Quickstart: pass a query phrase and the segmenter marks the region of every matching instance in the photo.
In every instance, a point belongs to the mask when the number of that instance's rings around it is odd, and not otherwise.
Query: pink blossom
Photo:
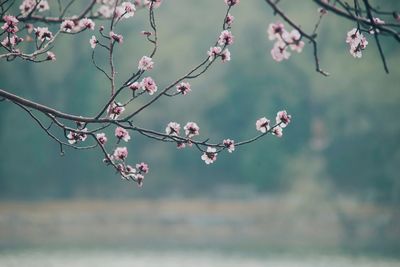
[[[20,10],[23,16],[27,15],[34,9],[36,5],[36,1],[34,0],[24,0],[20,6],[19,7]]]
[[[284,32],[285,31],[284,26],[282,23],[278,22],[274,23],[269,24],[268,29],[267,31],[269,40],[281,39],[281,36]]]
[[[116,18],[122,19],[123,14],[127,13],[126,12],[122,6],[117,6],[114,13]]]
[[[47,58],[46,59],[50,61],[56,61],[56,56],[53,52],[49,51],[47,53]]]
[[[127,165],[125,169],[125,172],[129,174],[133,174],[136,173],[136,169],[129,165]]]
[[[151,5],[152,7],[153,8],[157,8],[161,5],[162,1],[163,0],[144,0],[144,5],[148,7],[149,9]]]
[[[221,54],[222,63],[223,61],[224,63],[230,61],[231,59],[231,55],[230,51],[226,48]]]
[[[79,134],[74,132],[70,131],[68,135],[67,136],[67,137],[69,144],[75,144],[78,140],[79,142]]]
[[[177,91],[184,95],[185,95],[189,92],[191,91],[191,87],[189,83],[187,82],[182,82],[178,85],[177,86]]]
[[[279,124],[280,124],[281,127],[284,128],[291,122],[291,115],[287,114],[287,112],[286,110],[282,110],[277,113],[276,119],[276,123]]]
[[[124,6],[125,11],[128,12],[132,12],[136,11],[136,9],[135,5],[129,2],[124,2],[120,5],[122,5],[123,8]]]
[[[11,41],[12,39],[11,40],[12,36],[11,38],[5,37],[1,43],[2,46],[11,48],[12,47],[15,45],[15,41]]]
[[[85,128],[78,132],[70,131],[68,135],[67,136],[68,141],[70,144],[74,144],[78,142],[79,141],[85,141],[87,137],[87,134],[84,133],[87,132],[87,128]]]
[[[227,30],[225,30],[221,32],[220,36],[218,41],[219,45],[223,46],[232,44],[234,42],[234,38],[231,32]]]
[[[29,34],[33,32],[34,28],[33,24],[29,23],[25,24],[25,29],[26,27],[27,31]]]
[[[177,147],[178,149],[182,149],[186,147],[186,144],[183,142],[177,142]]]
[[[286,50],[287,46],[284,42],[280,41],[276,41],[278,42],[275,42],[274,46],[271,51],[271,55],[274,60],[278,62],[282,61],[283,59],[287,59],[290,57],[290,53]]]
[[[129,86],[130,89],[134,91],[135,91],[142,87],[141,83],[137,82],[133,82],[135,83],[131,83]]]
[[[356,42],[357,39],[359,39],[359,34],[360,36],[358,29],[356,28],[354,28],[347,33],[346,42],[347,43],[351,44],[352,43]]]
[[[102,5],[98,8],[97,13],[105,18],[111,18],[113,15],[113,8],[110,6],[106,5]]]
[[[65,32],[70,32],[74,29],[75,25],[75,23],[71,20],[66,20],[62,22],[60,26],[60,29]]]
[[[53,36],[52,31],[51,33],[48,29],[48,27],[36,27],[38,28],[34,28],[35,34],[40,41],[50,40]]]
[[[94,35],[92,35],[91,39],[89,41],[91,47],[93,50],[96,46],[98,42],[98,41]]]
[[[152,60],[152,58],[145,56],[143,56],[139,62],[138,67],[138,69],[144,71],[153,69],[154,63]]]
[[[20,6],[19,7],[20,10],[23,16],[25,16],[32,12],[35,7],[38,10],[36,11],[42,12],[48,10],[50,8],[47,0],[43,0],[39,1],[35,0],[24,0]]]
[[[121,17],[126,19],[134,16],[136,10],[135,5],[129,2],[124,2],[120,5],[122,6],[117,7],[116,12],[117,17]]]
[[[220,54],[222,50],[221,47],[210,47],[210,49],[207,53],[209,57],[209,61],[213,61],[214,59],[215,58]]]
[[[122,161],[126,159],[128,155],[128,151],[126,147],[117,147],[115,150],[113,155],[114,157],[115,158],[119,160],[123,160]]]
[[[175,122],[169,122],[165,130],[165,131],[167,135],[178,136],[180,131],[181,126],[179,126],[181,125]]]
[[[121,103],[117,103],[113,102],[107,109],[107,113],[112,119],[116,119],[122,114],[125,109],[122,105]]]
[[[107,141],[108,140],[105,134],[106,133],[100,133],[96,134],[96,137],[100,144],[105,145],[105,144]]]
[[[141,174],[136,174],[134,177],[135,181],[137,182],[139,187],[142,187],[143,185],[144,176]]]
[[[38,11],[41,12],[51,9],[50,8],[47,0],[41,0],[37,6]]]
[[[153,79],[151,77],[147,77],[143,79],[141,83],[142,85],[143,90],[147,91],[150,94],[148,95],[153,95],[157,90],[157,86]]]
[[[257,131],[259,131],[263,133],[265,133],[270,130],[270,122],[267,118],[263,117],[256,121],[256,127]]]
[[[116,165],[117,170],[120,174],[121,172],[122,177],[125,178],[124,174],[125,170],[125,168],[123,164],[120,163]]]
[[[373,20],[374,24],[379,25],[386,24],[384,23],[386,22],[381,19],[377,17],[373,18]]]
[[[139,172],[140,173],[148,174],[147,173],[149,172],[149,168],[147,164],[143,162],[142,162],[138,164],[136,164],[136,168]]]
[[[354,28],[348,32],[347,35],[346,39],[346,43],[349,43],[350,47],[350,52],[353,57],[357,58],[361,58],[362,56],[362,50],[364,50],[368,44],[368,42],[364,36],[365,35],[361,34],[357,28]]]
[[[130,139],[131,138],[128,131],[125,129],[121,127],[117,127],[115,130],[115,136],[119,139],[121,139],[125,141],[126,142],[128,142]]]
[[[321,13],[319,14],[324,15],[328,13],[326,9],[324,8],[318,8],[318,13]]]
[[[231,27],[234,21],[234,16],[232,16],[229,12],[225,19],[225,23],[229,26],[227,27]]]
[[[191,138],[197,135],[199,135],[199,129],[198,125],[194,122],[188,122],[184,127],[185,133],[188,138]]]
[[[283,135],[283,129],[279,126],[277,126],[272,129],[272,134],[278,137],[282,137]]]
[[[207,150],[201,157],[201,158],[207,165],[213,163],[217,158],[216,148],[208,147],[207,146]]]
[[[5,37],[5,38],[1,43],[3,46],[11,48],[17,45],[24,40],[22,39],[24,38],[21,38],[16,35],[12,35],[11,37]]]
[[[229,6],[233,6],[240,3],[240,0],[224,0],[225,4],[227,4]]]
[[[114,33],[112,30],[109,34],[112,39],[117,42],[121,44],[123,43],[123,36],[115,33]]]
[[[19,21],[15,16],[8,15],[4,15],[3,18],[5,22],[1,28],[2,29],[9,33],[15,34],[18,30],[18,29],[17,25]]]
[[[95,28],[95,22],[94,24],[93,20],[86,18],[84,18],[79,21],[79,26],[83,29],[87,29],[94,30]]]
[[[350,50],[349,51],[351,55],[355,58],[360,58],[362,57],[362,53],[360,48],[358,47],[350,47]]]
[[[225,139],[224,141],[223,139],[223,143],[226,148],[227,148],[229,153],[232,153],[235,149],[235,147],[234,140],[229,139]]]
[[[302,40],[301,42],[301,35],[298,30],[294,29],[284,37],[286,42],[289,43],[290,48],[294,51],[296,51],[299,53],[301,52],[305,44]]]

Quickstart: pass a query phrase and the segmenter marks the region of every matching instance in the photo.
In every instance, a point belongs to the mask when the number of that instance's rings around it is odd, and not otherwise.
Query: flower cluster
[[[226,63],[224,62],[230,61],[231,57],[231,54],[229,50],[226,46],[233,44],[234,38],[231,32],[227,30],[224,30],[221,34],[219,38],[218,43],[221,47],[222,46],[224,47],[222,48],[218,46],[210,47],[209,51],[207,52],[209,59],[211,62],[217,58],[217,57],[221,57],[222,62]]]
[[[26,16],[30,14],[35,11],[42,12],[43,12],[50,9],[49,5],[47,0],[39,0],[41,1],[33,0],[24,0],[20,6],[19,8],[23,16]]]
[[[3,39],[1,43],[3,46],[11,50],[14,50],[14,47],[23,41],[24,39],[17,36],[16,34],[19,30],[18,26],[19,20],[14,16],[8,15],[3,16],[3,18],[5,22],[1,28],[3,30],[9,34]]]
[[[68,143],[72,145],[73,144],[75,144],[80,141],[85,141],[87,137],[87,134],[84,132],[87,132],[87,128],[85,128],[81,130],[78,129],[75,133],[75,131],[70,131],[68,135],[67,134]]]
[[[276,118],[276,125],[271,128],[271,122],[265,117],[259,118],[256,122],[256,127],[257,131],[259,131],[264,134],[270,131],[274,135],[280,138],[283,134],[283,128],[285,128],[291,121],[291,115],[287,114],[287,110],[283,110],[278,112]]]
[[[73,34],[88,30],[94,30],[96,25],[92,19],[111,19],[111,26],[109,32],[104,32],[105,26],[99,26],[99,36],[92,35],[89,41],[91,48],[101,47],[107,49],[110,53],[111,77],[106,71],[102,71],[112,82],[112,95],[109,103],[94,120],[85,120],[89,123],[78,123],[76,129],[63,125],[65,142],[59,141],[61,146],[65,145],[84,149],[98,146],[103,152],[105,157],[104,162],[112,166],[120,174],[122,179],[136,181],[139,186],[143,185],[144,175],[150,171],[147,164],[143,162],[132,165],[128,165],[128,146],[121,145],[131,141],[130,129],[143,134],[155,139],[169,141],[176,143],[178,147],[193,146],[201,151],[201,158],[207,165],[216,162],[218,153],[225,150],[230,153],[234,152],[236,147],[251,142],[268,133],[281,137],[284,129],[291,122],[291,116],[285,111],[278,112],[276,119],[276,125],[272,126],[269,120],[264,117],[256,121],[256,129],[262,133],[254,138],[246,141],[236,143],[231,139],[222,139],[216,144],[208,143],[208,139],[204,141],[199,141],[195,139],[200,133],[200,127],[193,121],[188,122],[182,127],[178,122],[169,122],[165,129],[165,134],[140,128],[133,125],[133,121],[129,119],[139,112],[131,113],[122,120],[117,120],[124,112],[129,103],[137,97],[145,93],[152,95],[157,92],[158,87],[152,77],[142,77],[143,73],[154,68],[153,56],[142,56],[137,65],[138,71],[119,87],[114,86],[114,80],[115,74],[112,60],[113,46],[117,43],[122,44],[124,40],[123,36],[114,32],[119,21],[135,16],[137,6],[150,8],[150,23],[154,32],[142,32],[157,48],[156,28],[153,18],[153,13],[151,9],[161,6],[162,0],[96,0],[80,15],[63,16],[70,12],[60,6],[60,17],[34,14],[37,12],[43,12],[49,10],[49,4],[47,0],[23,0],[20,7],[21,13],[17,16],[7,15],[3,16],[2,34],[6,34],[6,38],[1,43],[8,52],[12,52],[10,58],[16,56],[26,57],[30,54],[20,54],[14,47],[24,40],[15,34],[20,34],[19,23],[24,23],[24,27],[28,34],[25,40],[33,41],[36,46],[36,52],[32,53],[32,61],[39,55],[46,56],[45,60],[56,61],[56,55],[49,50],[53,42],[60,32]],[[170,96],[185,95],[191,92],[191,84],[186,81],[201,74],[220,56],[223,63],[231,60],[231,54],[228,48],[236,40],[230,30],[235,18],[229,13],[232,7],[239,4],[240,0],[224,0],[227,7],[221,31],[214,45],[207,51],[208,57],[196,70],[205,69],[198,75],[191,75],[194,71],[185,76],[151,100],[156,100],[164,94]],[[290,57],[289,48],[300,53],[304,45],[300,32],[296,30],[289,32],[285,30],[283,24],[278,23],[270,25],[268,32],[270,40],[276,40],[273,56],[277,61]],[[129,87],[133,92],[131,99],[121,104],[115,100],[123,97],[118,93]],[[89,137],[96,141],[95,145],[77,146]],[[115,130],[107,136],[104,132],[99,131],[115,124]],[[95,130],[88,131],[89,125],[102,122],[107,122]],[[109,46],[103,45],[101,37],[110,41]],[[48,29],[49,22],[59,25],[59,30],[52,26]],[[93,62],[97,69],[102,70],[96,63],[93,52]],[[167,94],[168,89],[176,89],[176,93]],[[107,119],[102,117],[107,107]],[[107,148],[113,140],[112,148],[107,152]],[[154,39],[149,39],[152,34],[156,35]],[[377,24],[382,22],[373,20]],[[136,95],[137,90],[142,91]],[[35,21],[40,24],[34,25]],[[138,111],[148,106],[146,105]]]
[[[121,163],[117,165],[118,171],[120,172],[121,176],[122,179],[126,179],[127,180],[132,179],[137,182],[139,187],[143,187],[144,174],[146,174],[149,172],[149,168],[147,164],[143,162],[136,164],[136,168],[133,168],[133,167],[129,165],[125,165]]]
[[[141,82],[134,82],[129,85],[129,87],[132,91],[136,91],[140,89],[142,89],[150,95],[153,95],[158,89],[157,85],[154,80],[150,77],[144,77]]]
[[[105,18],[109,18],[113,17],[114,14],[116,19],[126,19],[134,16],[136,9],[135,5],[139,4],[136,0],[134,4],[129,1],[123,2],[115,8],[115,12],[114,13],[114,8],[116,3],[115,0],[98,0],[97,2],[101,4],[99,8],[97,10],[97,14]]]
[[[354,28],[348,32],[347,35],[346,39],[346,43],[348,43],[350,47],[350,53],[353,57],[357,58],[361,58],[362,56],[362,50],[364,50],[368,44],[368,42],[362,33],[360,33],[359,29],[355,28]]]
[[[95,25],[94,21],[88,18],[84,18],[80,20],[72,20],[68,19],[63,21],[62,22],[60,25],[60,30],[64,32],[71,33],[71,32],[75,33],[86,30],[87,29],[93,30],[95,29]]]
[[[1,29],[9,33],[14,34],[19,30],[17,26],[17,25],[19,21],[15,16],[7,15],[6,14],[3,18],[5,22]]]
[[[16,35],[12,35],[11,37],[7,37],[0,43],[5,47],[12,49],[21,42],[23,41],[23,38],[21,38]],[[19,50],[14,50],[17,51]]]
[[[192,146],[193,140],[190,139],[199,134],[200,127],[194,122],[189,122],[184,126],[185,136],[188,140],[182,140],[182,137],[179,137],[180,134],[181,126],[178,122],[169,122],[165,129],[165,133],[170,136],[178,137],[172,139],[177,142],[177,148],[183,148],[187,145]],[[208,146],[206,151],[202,154],[201,158],[206,164],[210,164],[217,160],[217,147]],[[227,149],[230,154],[235,150],[235,144],[234,140],[228,139],[224,139],[221,143],[216,146],[222,149]]]
[[[112,154],[106,154],[106,158],[103,160],[106,164],[113,165],[121,176],[122,179],[127,180],[131,180],[136,181],[140,188],[143,184],[144,174],[147,174],[149,172],[149,168],[147,164],[143,162],[136,164],[136,169],[126,163],[127,158],[129,153],[127,147],[123,146],[117,146],[114,150]],[[117,140],[116,144],[118,145],[121,140],[128,142],[131,138],[128,131],[124,127],[117,126],[114,133]],[[108,139],[104,133],[97,133],[96,137],[98,144],[102,146],[105,150],[104,145],[107,143]]]
[[[275,23],[271,23],[268,28],[267,32],[269,40],[275,40],[274,46],[271,51],[271,56],[275,61],[279,62],[285,59],[289,59],[290,55],[291,55],[287,48],[289,48],[293,51],[300,53],[304,46],[304,42],[300,40],[302,37],[299,31],[295,29],[290,32],[286,31],[283,24],[279,22]]]
[[[198,125],[194,122],[187,122],[185,126],[183,128],[185,132],[185,137],[188,139],[184,140],[174,140],[177,142],[177,146],[179,149],[184,148],[187,143],[190,147],[191,146],[193,141],[189,140],[195,136],[199,135],[199,131],[200,129]],[[169,122],[166,128],[165,129],[165,133],[170,136],[179,136],[180,134],[181,126],[179,123],[175,122]]]
[[[36,27],[38,28],[34,28],[34,30],[35,34],[39,41],[43,42],[52,38],[53,38],[53,35],[51,31],[49,31],[48,27]]]

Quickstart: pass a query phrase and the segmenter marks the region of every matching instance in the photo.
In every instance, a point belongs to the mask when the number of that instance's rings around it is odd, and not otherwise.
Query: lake
[[[253,256],[237,253],[225,253],[210,251],[180,251],[176,250],[168,251],[130,251],[126,250],[120,251],[107,250],[103,249],[97,250],[65,250],[51,249],[47,250],[29,249],[30,250],[6,251],[0,252],[0,266],[5,267],[84,267],[88,266],[92,267],[110,267],[114,266],[123,267],[131,267],[135,266],[146,267],[186,267],[190,266],[201,267],[269,267],[267,266],[276,267],[348,267],[396,267],[400,266],[400,261],[396,260],[382,259],[377,259],[365,257],[356,257],[332,255],[297,256],[285,255]]]

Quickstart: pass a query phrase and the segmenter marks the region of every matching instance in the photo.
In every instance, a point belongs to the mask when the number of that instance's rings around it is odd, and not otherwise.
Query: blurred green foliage
[[[238,140],[255,135],[255,120],[264,116],[274,120],[277,110],[286,109],[293,115],[293,123],[285,129],[283,138],[267,137],[256,143],[237,149],[233,154],[223,153],[213,165],[207,166],[201,161],[199,152],[193,149],[177,150],[174,145],[157,142],[135,135],[128,145],[130,149],[129,162],[148,162],[151,168],[143,189],[139,190],[132,184],[120,181],[112,169],[103,166],[101,153],[97,151],[78,151],[67,149],[65,157],[59,156],[59,147],[42,132],[29,117],[16,106],[6,102],[0,103],[0,197],[5,199],[26,198],[116,197],[181,195],[190,196],[214,192],[219,186],[229,184],[252,186],[258,192],[279,192],[288,190],[310,178],[317,184],[328,184],[331,189],[342,194],[350,194],[373,201],[400,202],[400,124],[398,118],[400,111],[400,51],[398,43],[385,37],[384,47],[391,73],[384,73],[377,49],[371,37],[362,59],[356,60],[348,53],[344,35],[355,25],[330,14],[324,18],[319,31],[320,56],[321,66],[332,75],[327,78],[315,73],[311,46],[307,44],[303,53],[294,55],[286,62],[275,63],[269,54],[273,44],[266,37],[267,24],[278,20],[263,1],[242,1],[238,7],[233,8],[235,44],[231,47],[232,61],[226,64],[215,64],[208,73],[191,82],[193,91],[185,97],[163,99],[138,117],[135,121],[146,127],[162,131],[170,120],[179,122],[196,121],[200,127],[201,138],[210,137],[213,141],[228,138]],[[91,49],[88,41],[93,32],[84,32],[77,37],[63,36],[58,40],[54,51],[58,57],[55,63],[32,64],[20,61],[1,62],[0,87],[22,96],[73,114],[93,115],[104,103],[109,92],[107,81],[90,63]],[[160,46],[155,58],[156,68],[149,74],[154,77],[160,88],[169,84],[205,57],[206,52],[219,34],[224,10],[223,1],[171,1],[166,2],[156,12]],[[142,9],[134,18],[124,21],[117,32],[124,34],[124,43],[117,47],[116,58],[119,82],[136,69],[138,59],[152,50],[139,31],[149,29],[146,12]],[[318,17],[317,7],[310,2],[282,1],[282,5],[303,28],[311,31]],[[400,9],[399,1],[383,1],[382,8]],[[137,100],[136,107],[146,100]]]

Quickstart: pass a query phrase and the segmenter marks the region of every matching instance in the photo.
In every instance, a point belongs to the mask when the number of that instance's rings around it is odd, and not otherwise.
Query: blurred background
[[[222,152],[214,164],[205,166],[198,151],[190,148],[178,151],[173,144],[159,143],[134,134],[128,146],[130,163],[146,161],[151,168],[142,189],[119,179],[112,169],[103,165],[101,152],[66,150],[65,156],[60,156],[58,145],[48,138],[30,118],[16,106],[4,101],[0,106],[0,266],[62,266],[67,263],[79,266],[174,266],[399,266],[400,244],[400,104],[400,45],[389,38],[381,38],[391,74],[385,74],[373,36],[367,36],[369,44],[361,59],[354,59],[348,52],[345,36],[355,25],[330,14],[323,18],[319,32],[319,55],[322,68],[330,73],[328,78],[315,72],[311,46],[307,43],[302,54],[293,54],[289,60],[279,63],[273,61],[270,54],[273,43],[266,38],[267,25],[278,20],[264,1],[243,1],[233,9],[235,42],[230,48],[233,60],[225,64],[216,63],[206,74],[191,82],[192,92],[184,97],[162,99],[135,120],[144,127],[163,131],[167,122],[176,121],[183,125],[188,121],[196,121],[200,127],[201,138],[241,140],[256,135],[255,120],[264,116],[274,120],[277,111],[285,109],[293,116],[292,124],[284,130],[283,139],[269,136],[255,143],[239,148],[232,154]],[[95,115],[110,92],[106,80],[91,64],[90,31],[76,36],[61,36],[55,46],[56,62],[32,64],[18,60],[0,63],[0,87],[24,97],[73,114]],[[223,0],[184,1],[168,0],[156,12],[160,45],[151,74],[160,88],[169,84],[204,59],[209,48],[219,35],[225,8]],[[124,34],[124,44],[117,45],[116,58],[119,82],[137,68],[138,59],[152,50],[139,31],[150,30],[146,10],[141,10],[132,18],[121,23],[117,31]],[[317,6],[310,2],[286,1],[279,3],[303,29],[311,32],[318,18]],[[378,1],[382,9],[400,10],[400,1]],[[145,102],[146,98],[137,100],[131,110]]]

